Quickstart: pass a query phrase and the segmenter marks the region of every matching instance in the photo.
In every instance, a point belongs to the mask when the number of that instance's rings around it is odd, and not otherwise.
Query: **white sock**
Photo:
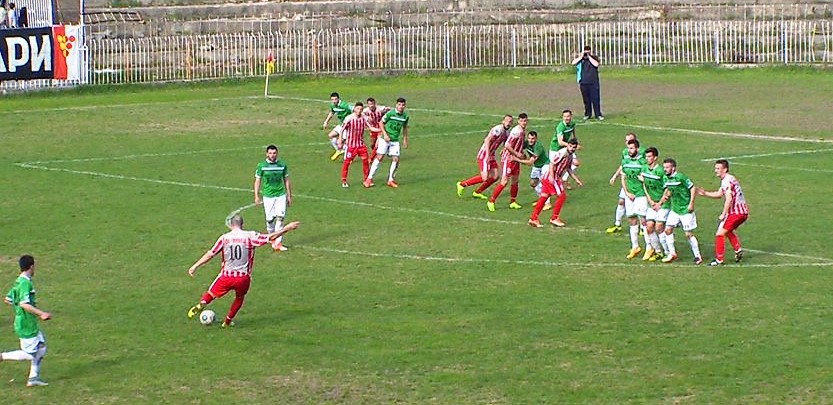
[[[534,188],[534,192],[535,190],[536,195],[540,195],[542,189],[542,185],[540,181],[539,182]]]
[[[668,250],[668,254],[671,255],[676,255],[676,250],[674,244],[674,236],[672,232],[671,234],[667,234],[665,235],[666,245]]]
[[[36,379],[39,374],[39,370],[41,362],[46,352],[46,347],[42,345],[33,357],[31,361],[30,371],[29,375],[29,379]]]
[[[550,198],[549,196],[545,202],[545,204],[550,204],[551,206],[551,195]]]
[[[639,226],[637,225],[630,225],[629,229],[630,233],[630,238],[632,246],[632,248],[636,248],[639,247],[638,238]]]
[[[397,165],[398,162],[393,160],[392,159],[389,171],[389,177],[388,181],[393,181],[394,179],[394,175]]]
[[[27,353],[22,350],[17,350],[15,351],[5,352],[1,354],[3,360],[24,361],[32,360],[33,356]]]
[[[667,242],[667,237],[665,233],[664,232],[660,232],[658,236],[659,242],[665,254],[670,254],[669,247],[668,249]]]
[[[699,258],[701,257],[699,248],[699,244],[698,241],[694,235],[691,235],[688,239],[688,241],[692,250],[694,257]]]
[[[649,234],[643,225],[642,230],[643,228],[643,238],[645,243],[646,249],[650,247],[653,248],[652,241],[652,235],[654,234]]]
[[[371,165],[368,176],[368,179],[372,179],[374,176],[376,171],[377,171],[379,164],[379,160],[375,159],[374,159]]]
[[[276,230],[279,231],[282,229],[282,218],[276,218],[275,227]],[[281,243],[282,241],[282,236],[279,237],[275,239],[275,243],[276,245]]]
[[[335,150],[338,150],[337,142],[337,138],[330,138],[330,142],[332,146]]]
[[[621,220],[622,218],[625,214],[625,209],[624,205],[617,204],[616,211],[615,209],[614,225],[617,226],[621,226]]]
[[[273,220],[268,220],[266,221],[266,225],[267,233],[271,233],[275,232],[276,227],[275,226],[276,222],[276,218],[271,219]]]
[[[660,252],[664,251],[664,249],[661,245],[659,238],[659,235],[655,232],[651,234],[651,244],[653,247],[655,252]]]

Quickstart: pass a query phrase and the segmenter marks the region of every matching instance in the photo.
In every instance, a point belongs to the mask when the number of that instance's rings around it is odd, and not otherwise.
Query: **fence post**
[[[781,32],[783,52],[783,61],[785,65],[789,63],[788,58],[788,50],[787,45],[788,41],[787,40],[786,25],[783,19],[782,18],[781,25]]]
[[[517,49],[516,30],[514,26],[513,25],[511,33],[512,49],[512,67],[515,68],[517,67]]]
[[[720,27],[718,24],[715,28],[713,39],[713,44],[714,62],[717,66],[721,63],[720,58],[720,38],[719,40],[720,32]]]
[[[451,57],[450,50],[451,46],[450,42],[450,28],[447,22],[444,28],[446,28],[445,45],[445,67],[446,71],[451,69]]]
[[[647,45],[648,49],[648,65],[651,66],[653,65],[653,25],[648,25]]]

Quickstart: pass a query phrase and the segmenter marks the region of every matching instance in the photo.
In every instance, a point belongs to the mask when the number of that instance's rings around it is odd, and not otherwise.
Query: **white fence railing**
[[[537,67],[565,65],[584,44],[591,44],[606,65],[751,63],[762,64],[833,64],[833,21],[788,20],[783,21],[600,22],[572,24],[466,26],[423,26],[400,28],[380,28],[160,37],[137,39],[101,39],[89,41],[90,83],[151,82],[245,77],[265,74],[264,58],[272,50],[277,73],[345,72],[367,70],[440,70],[497,67]]]

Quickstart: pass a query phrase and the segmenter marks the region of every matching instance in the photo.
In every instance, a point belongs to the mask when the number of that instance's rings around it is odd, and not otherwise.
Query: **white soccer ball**
[[[207,326],[210,325],[214,322],[216,316],[214,311],[207,309],[208,310],[204,310],[200,313],[199,318],[200,323]]]

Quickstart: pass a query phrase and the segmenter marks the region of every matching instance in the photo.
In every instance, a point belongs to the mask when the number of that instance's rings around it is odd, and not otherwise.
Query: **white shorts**
[[[666,223],[666,227],[675,227],[681,224],[683,231],[691,231],[697,228],[696,216],[694,212],[683,214],[679,214],[671,210],[668,215]]]
[[[388,142],[384,140],[384,137],[379,137],[377,140],[377,146],[376,151],[377,155],[387,155],[392,157],[396,157],[400,156],[400,144],[398,141],[394,142]]]
[[[660,208],[659,210],[655,210],[648,206],[645,217],[646,221],[651,221],[661,223],[665,223],[669,213],[669,209],[665,208]]]
[[[269,223],[277,217],[281,218],[285,217],[286,211],[286,195],[276,197],[263,197],[263,203],[265,214],[266,219]]]
[[[20,338],[20,345],[21,349],[28,354],[33,355],[37,352],[41,344],[46,345],[45,339],[41,331],[36,336],[31,338]]]
[[[625,200],[625,211],[626,217],[631,217],[638,216],[645,217],[647,209],[647,198],[644,196],[638,196],[633,200],[626,197]]]
[[[539,180],[543,177],[544,173],[544,170],[548,168],[548,166],[545,166],[541,167],[532,167],[531,171],[530,172],[530,179],[535,179]]]
[[[620,191],[618,195],[618,198],[624,200],[628,199],[627,198],[623,188],[620,187]]]
[[[340,124],[334,127],[331,132],[335,132],[344,139],[345,139],[345,136],[342,125]]]

